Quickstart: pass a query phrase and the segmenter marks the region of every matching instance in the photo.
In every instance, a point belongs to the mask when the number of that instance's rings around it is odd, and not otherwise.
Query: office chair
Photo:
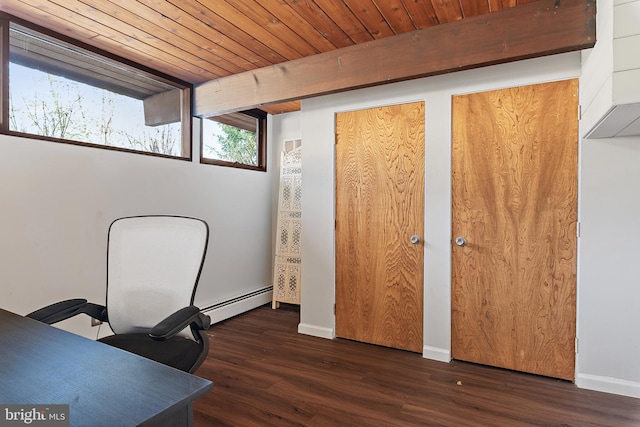
[[[84,313],[100,321],[107,322],[115,334],[98,340],[105,343],[187,372],[194,372],[206,358],[209,346],[207,334],[202,332],[210,326],[210,318],[193,305],[197,285],[204,261],[208,242],[208,225],[200,219],[174,216],[137,216],[117,219],[109,226],[107,252],[107,286],[106,307],[79,299],[65,300],[30,313],[27,317],[50,324]]]

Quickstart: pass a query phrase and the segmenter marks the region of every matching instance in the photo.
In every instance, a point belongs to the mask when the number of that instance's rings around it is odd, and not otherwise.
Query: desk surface
[[[212,388],[212,382],[118,349],[0,309],[0,404],[70,404],[70,425],[109,426],[134,426],[159,419],[176,408],[187,405]]]

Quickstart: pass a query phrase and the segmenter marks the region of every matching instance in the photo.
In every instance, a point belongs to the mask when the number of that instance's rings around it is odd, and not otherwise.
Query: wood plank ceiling
[[[170,0],[1,0],[0,10],[80,41],[194,84],[375,40],[528,3],[536,0]],[[299,101],[267,106],[264,110],[273,114],[299,110]]]

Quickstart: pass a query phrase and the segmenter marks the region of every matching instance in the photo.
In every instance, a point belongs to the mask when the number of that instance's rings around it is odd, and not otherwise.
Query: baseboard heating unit
[[[229,299],[206,307],[201,307],[201,311],[210,316],[212,324],[219,322],[271,302],[272,300],[272,293],[273,287],[270,285]]]

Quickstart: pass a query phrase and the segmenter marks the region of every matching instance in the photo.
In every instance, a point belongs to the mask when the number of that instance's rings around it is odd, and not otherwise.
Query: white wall
[[[637,243],[640,239],[640,137],[583,140],[581,154],[581,189],[580,220],[581,226],[578,301],[578,331],[579,343],[577,384],[582,387],[640,397],[640,277],[640,251]]]
[[[199,164],[198,160],[190,162],[14,137],[0,136],[0,257],[0,307],[22,314],[63,299],[82,297],[103,305],[105,298],[106,242],[108,225],[120,216],[147,214],[173,214],[200,217],[208,222],[211,234],[208,252],[196,297],[196,304],[205,307],[272,284],[272,193],[273,155],[268,154],[268,173]],[[89,337],[96,337],[96,328],[90,328],[88,317],[79,316],[60,325],[64,328]],[[199,158],[198,148],[194,147],[194,160]],[[194,134],[199,132],[196,122]]]
[[[584,139],[581,144],[580,217],[581,224],[578,302],[578,325],[579,347],[576,383],[582,387],[640,397],[640,333],[636,330],[640,323],[640,254],[636,242],[640,240],[640,186],[640,136],[603,139]],[[598,0],[597,43],[593,49],[583,52],[582,61],[581,95],[583,113],[580,134],[584,136],[612,104],[640,101],[640,30],[640,0]]]
[[[424,357],[445,361],[450,361],[450,320],[451,116],[451,95],[579,77],[581,72],[580,53],[570,53],[542,58],[320,97],[303,101],[300,122],[303,145],[303,255],[301,321],[298,332],[329,338],[334,337],[335,264],[334,259],[334,117],[337,112],[423,100],[426,104],[425,214]],[[607,391],[636,395],[640,381],[637,326],[640,322],[638,303],[638,263],[633,263],[633,241],[625,241],[620,237],[629,231],[636,241],[640,233],[636,211],[640,210],[637,186],[640,160],[640,144],[630,140],[609,150],[610,143],[589,145],[592,141],[582,143],[581,186],[580,214],[586,222],[579,248],[589,262],[579,259],[578,310],[580,349],[578,356],[578,376],[597,375],[612,377],[613,381],[606,381]],[[620,209],[614,221],[602,222],[613,207]],[[627,312],[621,313],[617,300],[626,301]],[[610,206],[602,206],[597,200],[605,194]],[[619,170],[615,164],[621,159],[626,166]],[[606,317],[606,325],[593,326]],[[607,289],[615,289],[615,298],[610,296]],[[625,388],[616,387],[621,381]],[[610,177],[600,181],[602,175]],[[608,256],[601,260],[604,251]],[[627,254],[621,258],[618,252]],[[608,244],[615,239],[616,245]]]

